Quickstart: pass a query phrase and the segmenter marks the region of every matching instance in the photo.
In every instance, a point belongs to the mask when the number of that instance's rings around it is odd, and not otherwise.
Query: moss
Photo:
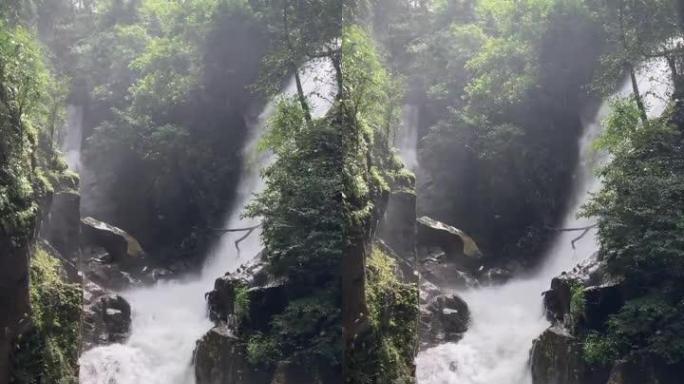
[[[580,282],[575,282],[571,287],[570,310],[570,314],[575,324],[581,319],[585,316],[586,305],[586,301],[584,287]]]
[[[69,384],[78,382],[78,355],[80,336],[80,323],[82,299],[81,291],[79,285],[66,282],[63,276],[61,263],[42,248],[38,248],[31,260],[30,271],[30,288],[31,312],[29,316],[30,330],[17,339],[12,360],[12,382],[25,384],[42,383]]]
[[[235,288],[234,312],[240,321],[249,320],[249,310],[250,300],[248,287],[244,284],[239,284]]]
[[[416,285],[402,282],[399,278],[396,262],[378,247],[374,247],[367,261],[367,285],[366,294],[371,330],[362,336],[361,347],[353,356],[351,375],[346,381],[358,384],[390,384],[414,383],[414,360],[418,338],[418,289]]]
[[[608,339],[609,338],[604,337],[597,333],[592,333],[587,336],[583,342],[583,357],[586,362],[590,364],[610,364],[618,359],[618,353],[617,346]]]
[[[281,355],[278,347],[274,339],[260,333],[255,333],[249,337],[247,344],[247,358],[249,363],[255,366],[272,366],[280,359]]]

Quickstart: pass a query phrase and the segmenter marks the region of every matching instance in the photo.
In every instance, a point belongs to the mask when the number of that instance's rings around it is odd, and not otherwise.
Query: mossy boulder
[[[530,357],[530,362],[533,384],[605,384],[608,377],[608,370],[604,367],[591,366],[584,361],[583,355],[582,342],[561,326],[549,328],[538,338],[534,341]]]
[[[272,371],[253,367],[248,360],[245,342],[234,334],[232,330],[225,324],[212,329],[199,340],[194,355],[196,384],[270,384],[273,375]]]
[[[31,259],[30,268],[30,289],[31,311],[26,318],[22,320],[22,330],[15,341],[12,358],[11,383],[58,383],[69,384],[78,382],[78,355],[80,343],[80,325],[82,298],[80,286],[69,282],[58,258],[51,254],[45,249],[39,247]]]

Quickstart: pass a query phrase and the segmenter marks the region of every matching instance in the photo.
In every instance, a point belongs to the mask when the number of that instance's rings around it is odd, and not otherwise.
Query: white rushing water
[[[551,279],[584,259],[593,255],[598,248],[595,229],[576,242],[574,250],[570,242],[578,236],[579,232],[561,232],[548,252],[542,267],[531,276],[518,278],[504,285],[480,288],[458,293],[468,304],[471,311],[471,326],[460,342],[443,344],[420,353],[416,360],[418,384],[531,384],[531,378],[528,361],[532,341],[550,325],[544,315],[541,293],[549,288]],[[609,103],[605,102],[594,116],[583,124],[584,131],[579,142],[579,158],[574,177],[574,190],[562,227],[567,228],[588,226],[593,220],[575,217],[577,212],[590,196],[600,188],[600,181],[594,174],[595,167],[606,158],[592,149],[592,143],[601,131],[601,123],[609,111]],[[666,73],[666,65],[660,61],[645,66],[639,73],[639,87],[643,94],[651,116],[658,116],[663,112],[671,90]],[[632,83],[625,83],[618,92],[619,96],[630,95]]]
[[[228,271],[232,271],[262,250],[259,236],[255,233],[240,243],[239,255],[234,243],[242,233],[224,235],[207,259],[199,276],[189,276],[184,279],[157,283],[153,286],[134,289],[120,293],[132,306],[132,326],[130,338],[123,344],[115,344],[94,348],[84,353],[80,360],[80,380],[82,384],[195,384],[192,354],[197,340],[213,326],[208,317],[204,295],[213,288],[214,280]],[[274,103],[269,103],[256,121],[249,124],[250,138],[244,149],[245,164],[238,189],[236,207],[226,221],[225,228],[240,228],[254,225],[258,220],[241,218],[241,213],[254,194],[262,190],[264,184],[260,176],[260,169],[270,161],[270,155],[257,153],[256,146],[264,130],[265,123],[274,108]],[[331,106],[335,91],[331,63],[325,59],[307,64],[302,77],[303,88],[308,96],[313,117],[322,117]],[[293,80],[282,93],[292,96],[296,90]]]
[[[405,104],[402,109],[400,123],[397,131],[394,136],[393,145],[397,150],[405,166],[415,174],[418,170],[417,144],[418,138],[418,109],[415,105]]]
[[[77,173],[80,173],[81,167],[81,154],[82,134],[83,112],[83,107],[71,104],[67,106],[66,113],[66,117],[62,131],[61,150],[68,165],[71,170]]]

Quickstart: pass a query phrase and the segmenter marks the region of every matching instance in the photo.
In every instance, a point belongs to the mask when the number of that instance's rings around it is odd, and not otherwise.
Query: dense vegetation
[[[241,148],[259,105],[259,97],[247,87],[256,80],[260,61],[265,50],[264,29],[255,12],[240,2],[210,1],[181,2],[170,4],[154,1],[103,1],[96,4],[92,29],[79,47],[79,71],[74,78],[74,84],[84,84],[85,94],[74,101],[86,106],[84,128],[88,141],[84,155],[84,214],[102,218],[131,231],[148,250],[169,260],[202,256],[210,241],[208,227],[220,227],[230,204],[242,165]]]
[[[22,335],[17,342],[12,357],[13,370],[12,375],[13,383],[29,384],[40,383],[52,383],[67,384],[78,383],[78,355],[80,351],[80,326],[82,299],[81,287],[77,284],[66,282],[65,272],[60,261],[45,248],[39,247],[31,259],[30,276],[31,321],[33,329]]]
[[[70,383],[77,381],[77,366],[81,291],[79,287],[66,282],[66,277],[60,274],[58,262],[43,249],[36,249],[34,242],[41,218],[45,213],[55,189],[71,188],[78,183],[78,177],[68,172],[53,143],[61,118],[63,94],[60,82],[54,77],[44,51],[33,33],[20,23],[21,19],[11,16],[9,9],[3,9],[0,21],[0,246],[2,253],[0,280],[3,336],[0,340],[1,359],[0,380],[7,380],[7,364],[14,383],[37,383],[41,382]],[[28,266],[30,258],[30,275]]]
[[[196,266],[213,242],[211,228],[218,227],[232,207],[240,174],[249,161],[241,151],[268,98],[275,102],[260,149],[274,154],[274,160],[263,172],[266,188],[256,196],[244,214],[260,218],[267,273],[288,286],[287,304],[263,329],[245,334],[249,363],[271,367],[284,360],[316,372],[341,370],[349,383],[413,383],[418,309],[417,286],[402,277],[393,258],[375,242],[375,232],[389,194],[398,187],[410,190],[414,181],[390,148],[402,103],[419,107],[420,167],[417,191],[419,212],[466,230],[496,265],[532,265],[537,261],[564,212],[570,192],[583,114],[596,109],[600,100],[627,78],[633,96],[616,101],[597,148],[609,152],[612,161],[599,172],[605,185],[585,210],[598,220],[602,259],[609,273],[623,286],[627,303],[599,330],[583,336],[585,359],[595,364],[653,356],[669,364],[684,362],[684,106],[684,21],[676,0],[472,0],[420,1],[179,0],[4,1],[0,6],[0,244],[3,254],[0,272],[0,328],[27,322],[17,346],[12,362],[15,382],[75,383],[80,298],[78,286],[67,283],[52,252],[35,246],[37,229],[53,192],[76,187],[79,178],[68,172],[56,149],[65,105],[72,104],[84,110],[83,215],[92,215],[130,231],[166,267],[179,260]],[[641,66],[652,59],[663,61],[674,86],[668,110],[661,116],[648,116],[651,108],[635,79]],[[330,83],[315,90],[332,102],[326,113],[318,116],[302,84],[304,75],[320,75],[321,63],[330,63]],[[572,286],[571,316],[579,318],[586,309],[581,285]],[[243,309],[249,306],[247,288],[239,288],[235,298],[240,321],[248,322]],[[294,95],[279,95],[291,77],[295,86]]]
[[[502,0],[442,1],[433,5],[429,2],[378,2],[376,16],[379,36],[384,40],[397,72],[406,74],[409,87],[406,102],[419,107],[420,151],[419,212],[458,227],[473,235],[485,253],[499,261],[514,260],[522,264],[534,261],[552,234],[547,228],[554,226],[565,206],[576,156],[575,140],[581,130],[581,113],[590,99],[585,88],[595,74],[604,33],[584,2],[551,0],[514,2]]]

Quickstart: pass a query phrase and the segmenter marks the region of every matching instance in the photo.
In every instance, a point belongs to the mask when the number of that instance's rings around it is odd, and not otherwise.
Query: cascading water
[[[443,344],[420,353],[416,360],[418,384],[530,384],[531,380],[528,364],[529,353],[533,339],[540,335],[549,325],[543,314],[541,293],[547,289],[553,277],[570,268],[583,258],[590,257],[598,248],[595,231],[590,231],[572,246],[571,241],[579,235],[575,232],[561,232],[550,249],[542,267],[530,277],[517,279],[503,285],[470,290],[458,293],[469,304],[472,319],[470,328],[459,342]],[[594,117],[583,124],[584,130],[579,143],[580,152],[575,174],[574,193],[561,227],[567,228],[588,226],[592,220],[576,217],[577,212],[590,196],[600,188],[600,180],[594,176],[593,170],[605,157],[592,149],[592,143],[601,131],[601,122],[609,111],[608,103],[604,103]],[[639,75],[639,85],[651,116],[659,116],[665,108],[670,87],[669,82],[663,82],[667,68],[663,62],[654,62],[645,66]],[[630,95],[632,83],[626,83],[617,94],[621,96]]]
[[[402,110],[400,124],[394,138],[393,146],[398,149],[398,152],[405,166],[411,171],[416,172],[418,167],[417,150],[418,128],[418,110],[415,105],[405,104]]]
[[[69,104],[67,108],[66,115],[66,120],[63,129],[62,128],[63,136],[61,143],[61,150],[68,165],[71,170],[77,173],[80,173],[81,167],[81,155],[82,133],[83,107]]]
[[[260,251],[261,245],[258,234],[253,234],[240,243],[240,253],[236,248],[234,241],[243,234],[224,235],[207,259],[199,276],[190,276],[177,281],[159,282],[153,286],[134,289],[121,293],[132,306],[132,328],[130,338],[123,344],[115,344],[94,348],[84,353],[80,360],[80,382],[85,384],[195,384],[192,356],[196,341],[211,328],[212,324],[208,318],[204,294],[212,289],[215,279],[228,271],[232,271]],[[226,221],[226,228],[240,228],[255,225],[257,220],[241,218],[242,211],[253,195],[264,188],[260,175],[260,169],[271,160],[269,155],[256,156],[256,145],[262,135],[266,121],[274,109],[274,103],[269,103],[256,121],[249,126],[251,137],[244,149],[246,162],[238,189],[237,208]],[[313,118],[322,117],[330,107],[335,94],[331,62],[322,59],[307,63],[301,84],[307,94]],[[295,94],[295,84],[292,80],[283,93],[290,96]]]

